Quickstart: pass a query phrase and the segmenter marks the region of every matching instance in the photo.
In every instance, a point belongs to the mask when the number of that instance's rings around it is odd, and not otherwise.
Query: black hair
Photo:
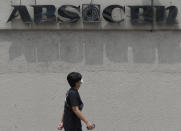
[[[72,72],[68,74],[67,79],[68,82],[71,87],[75,87],[75,84],[82,79],[82,75],[80,73],[76,72]]]

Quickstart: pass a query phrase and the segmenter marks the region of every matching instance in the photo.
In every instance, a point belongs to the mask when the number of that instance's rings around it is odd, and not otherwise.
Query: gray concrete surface
[[[48,31],[26,32],[19,32],[11,31],[9,32],[0,32],[0,118],[0,131],[56,131],[56,128],[61,118],[61,114],[63,110],[63,104],[66,90],[69,88],[66,79],[66,75],[72,71],[78,71],[82,73],[85,81],[83,88],[80,89],[80,93],[85,104],[84,113],[90,121],[93,121],[97,125],[95,131],[180,131],[181,127],[180,123],[181,119],[181,87],[181,48],[180,44],[181,40],[181,32],[86,32],[52,32]],[[83,125],[85,131],[85,125]]]

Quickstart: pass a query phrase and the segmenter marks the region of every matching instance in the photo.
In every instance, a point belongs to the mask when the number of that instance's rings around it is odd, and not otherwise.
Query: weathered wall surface
[[[97,125],[96,131],[116,131],[120,130],[127,131],[180,131],[181,127],[180,123],[181,119],[181,87],[180,89],[181,81],[181,36],[181,32],[118,32],[114,31],[110,32],[76,32],[68,31],[61,32],[39,31],[19,32],[12,31],[8,32],[0,32],[0,108],[0,131],[25,131],[56,131],[57,125],[61,118],[61,114],[63,110],[63,102],[68,85],[66,81],[66,74],[72,71],[78,71],[83,74],[85,83],[79,91],[85,104],[84,113],[87,117]]]
[[[148,70],[157,70],[162,65],[173,65],[170,67],[175,67],[174,65],[181,64],[180,32],[118,32],[114,31],[102,32],[90,31],[92,32],[70,31],[63,31],[58,32],[44,31],[36,31],[18,32],[12,31],[10,32],[1,32],[0,42],[1,46],[0,50],[1,50],[0,60],[1,66],[0,71],[1,73],[16,72],[57,72],[61,72],[65,69],[68,69],[73,67],[76,69],[86,70],[90,67],[94,67],[98,70],[102,70],[102,66],[108,69],[115,68],[115,70],[120,70],[124,69],[131,68],[135,65],[144,64],[150,66],[150,65],[155,67]],[[172,70],[177,69],[175,68],[171,68]]]

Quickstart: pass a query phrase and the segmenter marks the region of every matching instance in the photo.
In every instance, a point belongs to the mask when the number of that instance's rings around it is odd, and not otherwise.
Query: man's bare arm
[[[61,122],[63,122],[64,116],[64,111],[62,114]]]
[[[87,126],[88,128],[92,130],[93,128],[94,130],[94,125],[93,125],[87,120],[79,109],[78,106],[73,106],[75,107],[72,107],[73,112],[83,121],[84,121],[84,122]]]
[[[72,107],[73,112],[83,121],[84,121],[84,122],[86,125],[89,121],[84,117],[82,113],[79,109],[78,106],[73,106],[75,107]]]
[[[63,122],[64,116],[64,112],[63,112],[61,120],[59,125],[58,126],[58,130],[62,130],[63,128]]]

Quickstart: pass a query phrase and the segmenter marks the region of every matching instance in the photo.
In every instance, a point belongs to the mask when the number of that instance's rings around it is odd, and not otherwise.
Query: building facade
[[[51,1],[47,0],[41,0],[37,1],[29,0],[0,0],[0,86],[1,90],[0,95],[0,103],[1,107],[0,114],[0,130],[5,131],[9,130],[16,131],[42,131],[56,130],[62,115],[65,93],[69,87],[66,81],[66,77],[69,72],[76,71],[82,73],[85,82],[83,86],[79,91],[85,104],[84,114],[88,119],[96,124],[96,131],[116,131],[120,130],[127,131],[171,131],[180,131],[181,111],[181,104],[180,100],[181,96],[181,34],[180,30],[181,18],[180,14],[181,4],[180,0],[136,0],[132,1],[106,0],[93,1],[69,0],[55,0]]]

